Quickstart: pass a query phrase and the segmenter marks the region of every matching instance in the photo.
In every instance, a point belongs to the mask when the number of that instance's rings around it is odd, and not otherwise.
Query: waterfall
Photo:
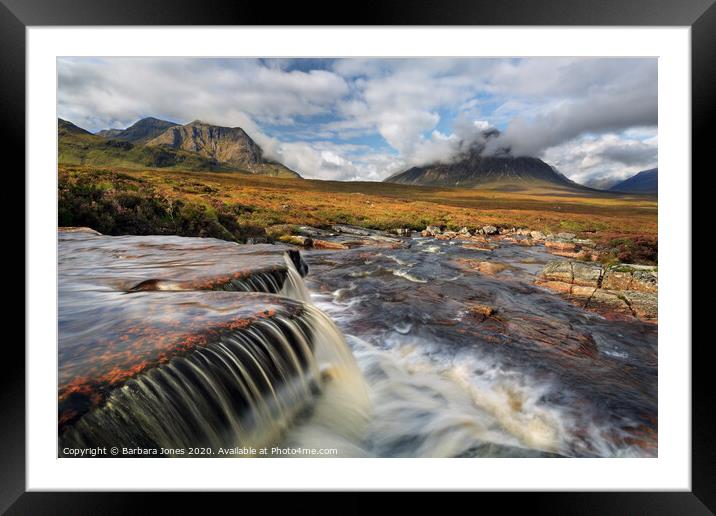
[[[279,294],[286,297],[306,303],[311,303],[310,294],[302,276],[297,269],[292,258],[286,253],[285,258],[287,267],[286,271],[286,275],[282,284]]]
[[[335,381],[337,377],[353,377],[360,374],[341,333],[327,316],[312,306],[306,305],[299,317],[291,318],[283,314],[256,323],[245,329],[231,331],[218,340],[185,356],[179,356],[130,380],[120,388],[112,392],[104,406],[85,415],[61,436],[61,447],[115,446],[119,443],[146,448],[170,448],[250,446],[258,447],[277,440],[300,412],[308,407],[321,393],[323,384],[328,380]]]
[[[132,448],[177,450],[201,447],[224,448],[241,447],[258,448],[278,443],[297,419],[308,417],[319,399],[340,384],[350,385],[354,405],[350,410],[360,414],[367,413],[367,393],[361,374],[344,337],[329,317],[310,303],[310,295],[302,277],[308,270],[296,252],[284,254],[285,268],[260,268],[242,276],[201,284],[204,289],[233,292],[259,292],[292,299],[291,309],[274,308],[269,316],[252,320],[250,324],[217,331],[210,342],[187,351],[176,353],[167,361],[142,371],[109,392],[103,403],[85,413],[71,424],[61,428],[60,449],[71,448],[127,446]],[[196,281],[153,280],[149,279],[129,288],[129,292],[144,291],[177,291],[175,296],[184,296],[181,292],[198,288]]]

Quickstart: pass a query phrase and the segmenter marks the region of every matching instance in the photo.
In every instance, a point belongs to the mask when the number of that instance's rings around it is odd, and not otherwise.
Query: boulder
[[[61,233],[85,233],[95,235],[101,235],[101,233],[91,228],[87,227],[59,227],[58,230]]]
[[[499,231],[497,227],[491,225],[487,225],[482,227],[482,230],[484,234],[489,235],[493,235],[498,234]]]
[[[545,239],[546,238],[544,234],[540,231],[530,231],[529,234],[533,240],[541,241]]]
[[[656,267],[625,264],[619,264],[610,267],[606,270],[603,282],[604,286],[603,288],[615,290],[631,290],[649,293],[654,293],[658,292],[658,273]]]
[[[312,243],[312,246],[317,249],[325,249],[340,250],[344,250],[349,249],[349,246],[343,243],[337,242],[333,242],[324,240],[314,239]]]
[[[306,247],[312,247],[314,242],[312,238],[300,235],[284,235],[279,238],[281,242],[294,245]]]
[[[427,226],[427,228],[420,233],[424,236],[430,236],[434,237],[442,233],[442,230],[437,226]]]
[[[481,304],[473,304],[468,307],[469,314],[473,316],[483,320],[492,316],[495,312],[494,308],[487,305]]]
[[[550,252],[577,252],[577,245],[573,242],[561,240],[549,240],[545,242],[545,246],[547,247]]]
[[[573,296],[590,298],[598,288],[595,286],[585,286],[574,284],[572,284],[570,292]]]
[[[303,236],[314,238],[326,238],[336,236],[337,232],[322,229],[309,226],[298,226],[295,230],[295,232]]]
[[[535,282],[541,286],[583,301],[585,307],[626,314],[645,320],[656,320],[658,316],[657,273],[655,267],[627,265],[621,264],[605,268],[599,264],[578,261],[554,260],[545,265]]]
[[[632,276],[631,272],[622,271],[614,268],[608,268],[605,272],[602,284],[602,288],[610,290],[628,290],[632,282]]]
[[[568,240],[573,240],[576,236],[575,234],[571,233],[564,232],[560,232],[555,235],[557,239]]]
[[[576,285],[588,286],[596,288],[600,286],[603,270],[600,265],[590,263],[575,261],[576,262],[571,262],[573,277],[572,283]]]
[[[472,250],[482,251],[486,252],[490,252],[494,250],[494,246],[491,246],[490,244],[478,242],[474,243],[472,242],[461,245],[462,248]]]
[[[625,299],[633,313],[637,317],[641,319],[649,319],[653,320],[658,318],[658,299],[655,294],[630,290],[623,293]]]
[[[547,263],[540,274],[540,278],[549,281],[557,281],[572,284],[573,278],[572,263],[565,260],[556,260]]]
[[[585,247],[593,248],[596,246],[595,242],[589,239],[579,239],[575,238],[574,240],[573,238],[574,243],[580,246]]]
[[[533,240],[528,236],[520,234],[515,234],[511,236],[510,235],[509,240],[519,245],[530,246],[534,245]]]
[[[560,293],[567,294],[571,294],[572,288],[572,284],[567,282],[558,281],[552,280],[538,279],[536,282],[538,285]]]
[[[637,269],[632,273],[633,281],[631,286],[631,290],[650,293],[658,292],[658,273],[655,267],[651,270],[645,269]]]
[[[458,258],[453,262],[463,268],[474,270],[486,275],[493,275],[505,270],[509,267],[505,264],[497,262],[484,261],[480,260],[465,258]]]
[[[441,240],[450,240],[455,238],[459,235],[457,232],[451,231],[446,231],[440,234],[434,236],[438,239]]]

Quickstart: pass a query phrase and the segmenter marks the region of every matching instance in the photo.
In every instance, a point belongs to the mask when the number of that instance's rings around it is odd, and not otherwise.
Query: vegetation
[[[636,236],[629,238],[618,238],[610,240],[605,246],[609,251],[603,260],[607,262],[636,263],[654,264],[658,263],[658,241],[656,235],[647,235],[643,236]]]
[[[210,237],[243,242],[250,238],[266,236],[263,228],[239,223],[238,216],[249,208],[221,203],[216,206],[210,204],[188,201],[172,196],[164,196],[149,182],[126,174],[103,170],[84,170],[82,174],[61,170],[59,175],[58,202],[58,225],[63,226],[87,226],[105,234],[115,235],[128,234],[174,234],[182,236],[193,236]]]
[[[590,194],[534,184],[519,190],[488,186],[478,189],[442,188],[366,182],[341,182],[269,177],[246,174],[110,167],[71,166],[62,164],[59,171],[59,224],[88,226],[107,234],[176,234],[190,236],[208,236],[239,241],[249,238],[274,239],[298,225],[325,227],[339,223],[378,229],[410,228],[418,231],[433,224],[457,230],[464,226],[473,229],[489,224],[501,227],[521,227],[548,232],[569,231],[596,241],[600,247],[614,247],[615,257],[622,261],[655,261],[657,245],[657,204],[654,198],[609,194]],[[280,231],[272,226],[287,225]]]
[[[109,140],[87,133],[85,134],[70,134],[62,135],[59,140],[59,153],[58,158],[60,163],[70,165],[79,165],[86,164],[96,166],[131,168],[143,169],[150,168],[180,168],[184,170],[226,170],[216,163],[195,154],[162,147],[149,147],[142,145],[136,145],[126,141]]]
[[[135,169],[142,170],[153,168],[192,171],[215,171],[252,173],[227,164],[221,163],[196,153],[173,148],[165,145],[159,146],[147,146],[141,143],[134,143],[118,139],[108,139],[88,132],[61,119],[58,134],[58,162],[63,165],[85,165],[97,167],[110,167],[114,169]],[[278,177],[293,177],[297,175],[278,163],[267,162],[260,164],[260,174]]]

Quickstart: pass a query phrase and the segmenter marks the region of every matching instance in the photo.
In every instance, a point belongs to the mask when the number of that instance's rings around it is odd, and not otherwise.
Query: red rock
[[[538,279],[535,284],[561,293],[570,294],[572,287],[571,283],[564,282],[560,281],[554,281]]]
[[[549,249],[551,253],[553,251],[566,252],[576,252],[577,248],[576,244],[572,242],[554,241],[546,241],[544,245]]]
[[[476,316],[483,319],[491,317],[495,312],[493,308],[487,305],[479,304],[469,305],[468,309],[471,315]]]
[[[489,275],[493,275],[503,271],[509,267],[502,263],[477,260],[466,258],[459,258],[452,262],[463,267],[472,270],[476,270],[483,274]]]
[[[315,239],[317,240],[313,240],[313,247],[317,249],[325,249],[344,250],[349,249],[349,246],[341,243],[336,242],[332,242],[324,240],[319,240]]]

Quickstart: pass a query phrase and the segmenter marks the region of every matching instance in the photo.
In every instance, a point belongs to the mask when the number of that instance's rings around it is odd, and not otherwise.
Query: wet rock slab
[[[58,317],[59,337],[58,355],[59,365],[58,397],[60,430],[104,402],[112,391],[143,372],[221,340],[228,333],[250,330],[259,321],[276,318],[295,319],[301,316],[304,304],[270,293],[280,289],[288,273],[289,263],[303,264],[297,254],[291,262],[283,247],[266,245],[242,246],[218,240],[174,237],[109,237],[87,230],[60,230],[58,237],[59,307]],[[237,291],[246,288],[267,289],[262,292]]]
[[[239,281],[259,276],[276,281],[281,286],[288,270],[287,256],[300,274],[305,276],[308,270],[299,253],[286,247],[267,244],[241,245],[216,239],[189,238],[170,236],[106,236],[85,228],[62,228],[58,234],[58,258],[60,270],[60,287],[66,289],[145,290],[237,290]]]
[[[347,225],[334,225],[329,229],[324,229],[307,226],[300,226],[292,230],[298,234],[285,234],[278,237],[281,242],[302,247],[326,250],[345,250],[364,246],[393,248],[406,246],[405,238],[410,236],[410,232],[404,230],[397,234],[391,234],[385,231],[368,229]]]
[[[86,412],[101,405],[114,388],[121,387],[127,380],[169,361],[174,357],[186,355],[199,348],[203,348],[238,330],[248,330],[260,319],[271,319],[279,315],[295,319],[302,314],[301,305],[288,299],[256,293],[202,292],[142,292],[128,293],[104,291],[84,291],[80,300],[60,291],[58,356],[59,364],[58,395],[60,428],[82,416]]]

